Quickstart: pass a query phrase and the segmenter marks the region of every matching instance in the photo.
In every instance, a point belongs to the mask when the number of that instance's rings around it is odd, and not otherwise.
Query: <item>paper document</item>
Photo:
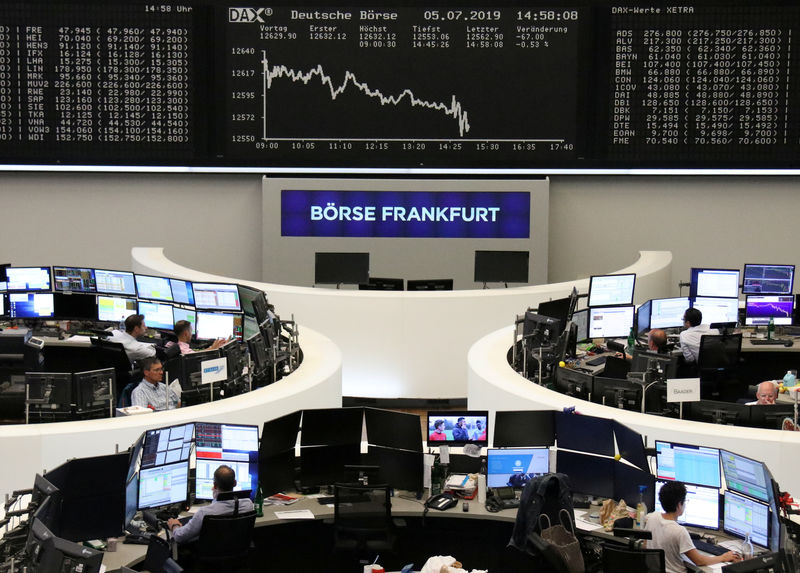
[[[281,519],[315,519],[314,515],[311,511],[306,509],[307,510],[280,511],[275,511],[275,516]]]
[[[182,392],[182,388],[180,384],[178,379],[176,377],[169,385],[169,387],[178,399],[180,399]]]

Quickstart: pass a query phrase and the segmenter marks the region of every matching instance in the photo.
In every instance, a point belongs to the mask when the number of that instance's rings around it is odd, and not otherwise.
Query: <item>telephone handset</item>
[[[457,505],[458,501],[456,497],[449,493],[442,493],[428,499],[425,504],[426,508],[431,508],[443,511],[453,507]]]

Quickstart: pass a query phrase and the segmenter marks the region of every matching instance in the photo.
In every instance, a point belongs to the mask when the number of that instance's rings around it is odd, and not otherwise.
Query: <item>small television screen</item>
[[[241,305],[238,288],[237,284],[208,283],[193,283],[193,290],[196,308],[199,309],[230,311],[241,311]]]
[[[194,305],[194,297],[192,285],[191,281],[185,281],[183,280],[170,278],[169,281],[174,303]]]
[[[743,294],[792,294],[793,290],[793,278],[795,270],[795,265],[745,264],[742,290]]]
[[[161,277],[135,274],[135,280],[139,298],[153,300],[166,301],[171,302],[173,298],[169,279],[165,277]]]
[[[738,323],[739,306],[738,305],[738,298],[704,297],[698,297],[692,300],[692,307],[700,310],[702,314],[702,324],[727,323]]]
[[[745,538],[749,533],[752,543],[764,547],[769,547],[770,526],[769,511],[769,505],[740,495],[731,491],[725,491],[723,499],[723,528],[725,532],[740,538]]]
[[[739,289],[740,271],[737,269],[717,269],[691,268],[690,292],[689,295],[691,298],[698,297],[718,297],[737,298],[739,294]]]
[[[122,295],[135,296],[137,294],[134,276],[133,272],[111,270],[95,269],[96,288],[98,293]]]
[[[521,488],[533,478],[549,472],[549,448],[525,448],[499,449],[489,448],[487,455],[487,486],[491,488],[504,487]]]
[[[257,426],[203,422],[196,422],[195,427],[196,455],[196,472],[195,483],[196,499],[212,500],[213,475],[219,466],[226,465],[232,468],[236,475],[237,484],[234,491],[250,491],[250,497],[254,500],[258,487],[259,443]]]
[[[634,322],[634,305],[627,306],[601,307],[590,308],[588,325],[589,331],[589,338],[612,338],[627,337],[629,334]]]
[[[54,316],[60,319],[85,320],[90,321],[96,320],[97,312],[96,297],[77,294],[70,294],[57,292],[53,294],[54,306]]]
[[[65,267],[61,266],[53,266],[53,276],[54,290],[61,291],[84,293],[96,293],[96,285],[94,269],[88,268]]]
[[[670,443],[671,442],[656,441],[656,460],[657,466],[656,477],[662,480],[675,480],[710,487],[719,488],[721,484],[720,475],[720,450],[716,448]]]
[[[772,318],[774,325],[791,325],[792,323],[794,308],[794,296],[790,294],[788,295],[747,295],[746,299],[745,322],[746,326],[768,325]]]
[[[155,303],[143,301],[139,301],[138,306],[138,314],[144,315],[144,320],[147,327],[155,329],[171,330],[174,326],[173,309],[172,305]]]
[[[54,295],[51,293],[30,292],[18,293],[8,293],[9,313],[10,318],[50,318],[54,316]]]
[[[196,338],[200,340],[217,339],[227,339],[235,336],[235,319],[237,315],[225,313],[197,312],[197,321]]]
[[[99,321],[120,322],[125,320],[129,316],[137,313],[137,303],[136,299],[118,297],[102,296],[97,296],[97,318]]]
[[[475,252],[474,265],[474,281],[482,283],[492,282],[511,283],[527,283],[529,274],[529,251],[487,251],[479,250]]]
[[[18,291],[51,291],[51,271],[50,267],[6,267],[7,283],[7,289],[9,292]]]
[[[719,488],[686,484],[687,493],[684,513],[677,520],[679,524],[710,529],[719,529]],[[663,512],[658,496],[661,489],[668,481],[656,480],[655,512]]]
[[[675,298],[657,299],[651,300],[651,308],[650,329],[656,329],[677,328],[682,327],[684,323],[683,318],[685,312],[690,306],[689,297],[673,297]]]
[[[428,412],[427,417],[428,436],[427,441],[429,447],[441,445],[462,445],[472,443],[481,446],[488,446],[488,411],[469,411]]]
[[[619,275],[599,275],[591,276],[588,303],[589,307],[601,306],[628,305],[632,304],[636,274],[621,274]]]
[[[316,252],[315,257],[315,284],[352,284],[367,283],[369,278],[369,253]]]

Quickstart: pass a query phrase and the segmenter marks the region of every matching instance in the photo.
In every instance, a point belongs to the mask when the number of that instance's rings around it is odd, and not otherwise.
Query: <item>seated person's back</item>
[[[720,334],[716,329],[712,329],[707,325],[702,324],[702,313],[699,309],[693,308],[688,308],[684,314],[684,325],[687,329],[680,333],[680,338],[681,350],[686,363],[697,363],[699,354],[700,341],[702,336],[707,334],[714,335]]]
[[[137,314],[128,316],[125,320],[125,331],[115,330],[109,340],[115,342],[122,344],[131,363],[144,358],[155,356],[156,352],[154,345],[138,341],[137,338],[143,335],[147,329],[143,315]]]

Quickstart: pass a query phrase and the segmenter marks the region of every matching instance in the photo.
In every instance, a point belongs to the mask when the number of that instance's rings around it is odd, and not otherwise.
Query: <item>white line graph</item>
[[[262,50],[263,102],[263,140],[276,139],[267,137],[267,91],[271,89],[273,80],[280,78],[288,78],[295,82],[302,82],[307,85],[315,76],[324,85],[328,87],[332,101],[336,99],[351,85],[369,97],[378,99],[381,105],[390,105],[399,106],[406,99],[411,106],[421,107],[440,111],[457,121],[460,138],[470,131],[468,114],[454,94],[449,103],[428,101],[418,98],[410,89],[406,89],[397,95],[385,95],[380,90],[371,88],[367,83],[358,80],[354,73],[346,70],[344,78],[340,85],[335,86],[333,80],[330,75],[326,74],[321,64],[305,72],[292,69],[280,64],[270,67],[266,52]]]

